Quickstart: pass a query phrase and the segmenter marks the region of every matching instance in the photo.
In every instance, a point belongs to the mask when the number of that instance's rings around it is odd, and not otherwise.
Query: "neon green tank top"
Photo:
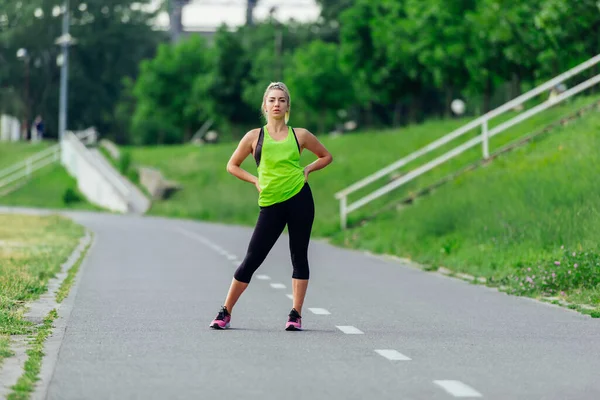
[[[259,185],[261,189],[258,201],[259,206],[267,206],[285,201],[297,194],[301,190],[304,185],[305,181],[303,169],[300,165],[300,154],[296,140],[292,131],[291,127],[288,127],[288,135],[283,141],[277,141],[272,138],[265,125],[264,130],[264,136],[258,172]]]

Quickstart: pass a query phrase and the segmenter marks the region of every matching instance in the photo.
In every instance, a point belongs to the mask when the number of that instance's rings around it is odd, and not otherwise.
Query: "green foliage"
[[[66,187],[63,197],[63,201],[66,206],[68,206],[72,204],[73,203],[81,202],[83,200],[82,199],[74,188],[70,187],[68,187],[67,189]]]
[[[327,21],[338,21],[340,14],[346,9],[350,8],[357,0],[316,0],[321,8],[321,16]]]
[[[417,0],[406,0],[406,16],[399,25],[405,25],[409,37],[413,39],[402,46],[410,46],[410,50],[402,52],[402,48],[394,48],[391,55],[395,52],[408,55],[418,60],[418,64],[414,63],[413,70],[419,65],[423,67],[433,79],[435,87],[445,92],[446,96],[444,106],[447,116],[450,114],[450,105],[454,93],[459,93],[466,87],[469,77],[464,61],[468,54],[468,40],[469,34],[468,25],[464,23],[462,16],[474,8],[475,0],[457,0],[453,1],[435,0],[425,2]],[[397,38],[392,44],[407,38]],[[410,76],[414,79],[418,76],[413,72]],[[389,14],[385,17],[390,18]]]
[[[211,48],[209,61],[210,65],[208,74],[200,75],[195,79],[192,90],[192,97],[202,99],[206,109],[205,113],[206,117],[212,119],[216,125],[227,131],[233,131],[236,126],[244,126],[256,119],[256,113],[257,107],[252,107],[243,101],[243,91],[244,79],[251,64],[243,46],[242,37],[228,31],[223,27],[215,34],[214,44]],[[246,130],[243,130],[233,137],[241,137]]]
[[[252,26],[243,26],[231,31],[223,27],[206,42],[194,34],[177,44],[166,43],[167,34],[151,28],[156,15],[142,11],[140,4],[152,1],[89,0],[84,7],[71,7],[71,32],[78,42],[70,51],[69,128],[78,129],[95,125],[101,133],[121,144],[169,144],[187,142],[202,124],[210,120],[224,139],[236,140],[259,123],[262,95],[269,82],[283,81],[295,87],[293,97],[312,99],[294,110],[294,124],[322,130],[339,122],[332,109],[340,106],[335,101],[315,113],[314,88],[293,82],[308,76],[306,62],[318,67],[313,75],[332,76],[340,71],[346,81],[343,107],[361,127],[398,126],[443,114],[450,116],[449,103],[455,98],[466,99],[468,116],[476,115],[494,108],[536,85],[595,55],[600,44],[597,32],[599,7],[595,0],[537,0],[514,2],[499,0],[342,0],[318,0],[322,18],[312,23],[289,22],[282,24],[273,17]],[[0,109],[22,117],[43,114],[51,137],[57,132],[59,70],[55,61],[60,49],[52,43],[61,34],[61,19],[52,15],[55,4],[38,0],[23,2],[0,0]],[[15,59],[18,48],[29,49],[30,95],[26,100],[24,61]],[[326,62],[322,63],[310,58],[318,53]],[[315,45],[311,43],[335,43],[337,47]],[[566,82],[571,87],[585,77]],[[33,16],[39,7],[44,15]]]
[[[515,271],[514,275],[509,276],[507,280],[511,285],[511,292],[518,294],[535,294],[539,293],[546,296],[563,295],[567,292],[571,292],[577,289],[600,287],[600,255],[594,251],[581,251],[581,247],[574,250],[562,247],[563,253],[558,257],[543,260],[539,262],[524,266]]]
[[[4,243],[0,250],[0,318],[0,365],[3,357],[9,356],[8,345],[10,335],[34,334],[39,328],[23,319],[23,307],[26,302],[35,300],[47,290],[48,281],[59,272],[62,264],[76,247],[79,239],[84,233],[83,227],[64,217],[58,216],[31,216],[6,214],[0,216],[0,239]]]
[[[133,4],[148,3],[149,0],[91,0],[85,2],[85,8],[71,2],[70,17],[71,22],[70,33],[78,42],[70,48],[70,78],[68,126],[73,130],[95,126],[101,133],[110,132],[114,129],[114,108],[120,96],[122,77],[136,77],[139,62],[145,58],[151,57],[159,41],[163,40],[164,34],[151,28],[151,23],[155,16],[142,10]],[[54,17],[53,10],[58,3],[39,0],[19,2],[5,0],[5,4],[0,3],[0,75],[0,87],[10,87],[18,99],[4,106],[0,104],[1,109],[16,112],[18,117],[24,118],[27,109],[30,122],[39,113],[45,119],[48,137],[57,137],[60,68],[56,62],[61,49],[54,42],[62,33],[62,14]],[[29,56],[29,68],[24,67],[25,60],[17,60],[16,53],[19,48],[27,49]],[[26,84],[26,73],[29,69],[29,100],[25,102]],[[37,18],[34,13],[38,8],[43,12]]]
[[[191,83],[208,73],[210,60],[207,46],[205,40],[199,36],[193,36],[173,46],[168,44],[161,45],[154,59],[142,62],[140,74],[133,90],[137,105],[132,124],[133,142],[139,144],[164,143],[179,143],[190,139],[202,120],[206,118],[208,109],[207,102],[202,92],[195,92],[192,96]]]
[[[119,160],[118,159],[119,165],[119,170],[121,174],[127,174],[131,166],[132,157],[131,156],[131,152],[129,151],[122,151]]]
[[[344,11],[341,15],[340,50],[343,70],[348,74],[352,75],[352,84],[360,105],[368,105],[375,97],[375,92],[382,89],[381,85],[377,86],[377,71],[385,66],[385,59],[381,53],[377,53],[374,46],[370,22],[374,18],[373,3],[367,0],[357,0],[354,6]]]
[[[549,0],[542,2],[533,17],[536,28],[544,33],[545,45],[537,56],[539,64],[538,76],[545,74],[551,74],[561,71],[587,59],[592,55],[597,54],[600,46],[600,40],[597,35],[591,33],[596,31],[600,26],[600,22],[597,17],[600,7],[596,0],[584,0],[573,2],[566,0]]]
[[[292,111],[298,106],[306,109],[318,116],[319,132],[325,132],[325,121],[335,120],[338,110],[343,110],[353,103],[353,92],[349,83],[352,79],[341,70],[339,58],[335,44],[318,41],[314,41],[307,46],[299,48],[294,54],[293,61],[286,70],[286,75],[290,91],[295,95],[292,99]]]

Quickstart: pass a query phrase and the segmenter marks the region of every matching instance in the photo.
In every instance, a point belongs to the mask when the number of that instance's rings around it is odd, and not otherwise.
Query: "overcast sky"
[[[198,27],[207,28],[218,27],[221,23],[225,23],[230,26],[235,26],[244,24],[246,11],[245,0],[192,0],[191,4],[184,7],[183,16],[183,24],[187,27]],[[269,9],[273,6],[277,6],[278,10],[274,14],[277,19],[283,22],[292,18],[301,21],[313,21],[318,18],[320,9],[314,0],[259,0],[257,6],[254,11],[254,18],[258,20],[265,18],[269,14]],[[159,24],[163,26],[168,26],[168,15],[163,15],[159,20]],[[158,2],[162,0],[155,0]]]

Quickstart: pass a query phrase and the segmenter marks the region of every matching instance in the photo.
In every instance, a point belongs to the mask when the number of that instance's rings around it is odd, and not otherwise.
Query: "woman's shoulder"
[[[295,132],[296,136],[300,141],[305,142],[306,139],[314,135],[307,129],[300,127],[293,127],[293,131]]]
[[[261,128],[255,128],[246,132],[246,133],[242,139],[242,140],[247,141],[252,141],[250,142],[257,140],[258,137],[260,132]]]
[[[304,135],[311,134],[311,133],[308,129],[300,127],[293,127],[294,132],[298,135]]]

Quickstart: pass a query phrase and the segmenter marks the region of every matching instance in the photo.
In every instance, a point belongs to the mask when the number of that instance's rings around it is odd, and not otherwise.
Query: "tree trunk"
[[[412,124],[416,124],[418,121],[419,101],[419,97],[416,93],[415,95],[411,95],[410,99],[409,112],[409,123]]]
[[[393,120],[393,127],[397,127],[401,125],[402,113],[402,105],[401,103],[398,99],[395,103],[394,107]]]
[[[511,85],[511,100],[521,95],[521,81],[520,74],[517,72],[513,72],[512,76]]]
[[[491,78],[489,75],[486,79],[486,80],[483,99],[483,114],[487,113],[490,109],[491,95]]]
[[[451,111],[452,93],[452,88],[450,85],[446,85],[445,88],[445,98],[444,111],[444,115],[447,119],[452,117]]]
[[[370,100],[367,105],[365,110],[366,114],[366,123],[367,127],[372,127],[373,123],[373,108],[372,103]]]

